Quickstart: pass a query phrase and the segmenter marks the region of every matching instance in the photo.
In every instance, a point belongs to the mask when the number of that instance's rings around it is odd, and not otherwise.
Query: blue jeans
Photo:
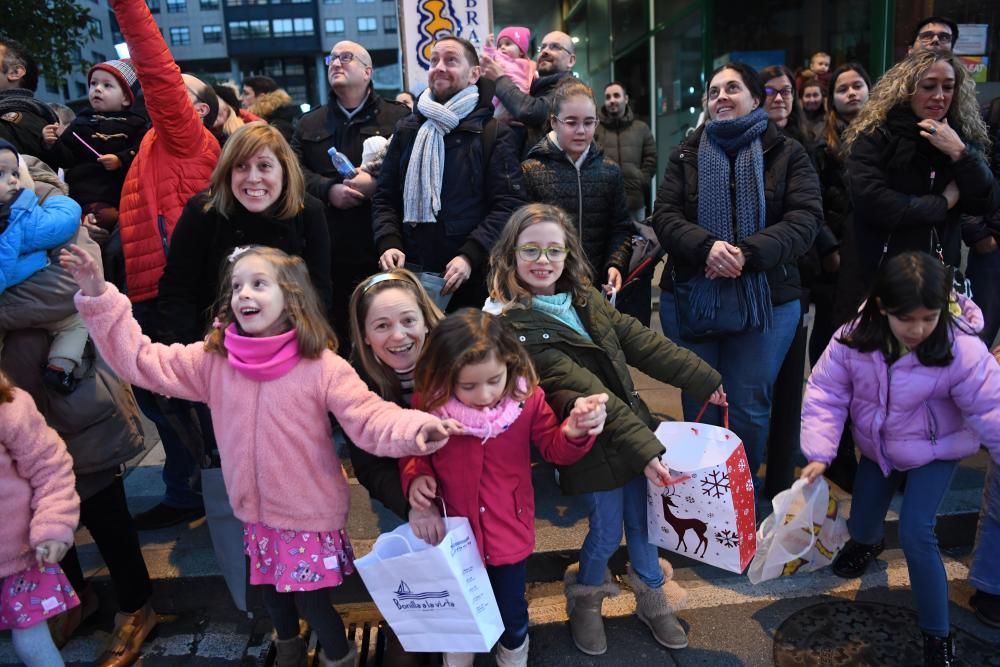
[[[943,498],[949,487],[959,461],[935,461],[904,473],[895,471],[886,479],[876,463],[862,455],[858,468],[853,491],[851,515],[847,523],[852,540],[865,544],[876,544],[882,541],[884,534],[884,520],[894,493],[905,474],[906,480],[898,531],[900,543],[906,559],[912,589],[916,602],[919,626],[925,632],[942,637],[949,635],[948,594],[948,583],[935,532],[936,515]]]
[[[977,590],[994,595],[1000,595],[1000,466],[991,460],[987,473],[976,541],[970,572],[970,582]]]
[[[204,452],[203,420],[210,423],[208,407],[202,407],[203,421],[195,407],[200,404],[178,399],[170,399],[153,393],[140,387],[132,386],[140,410],[155,425],[164,449],[165,458],[162,475],[166,488],[163,503],[171,507],[185,509],[200,507],[203,503],[200,491],[200,467],[198,459]],[[143,331],[155,334],[158,330],[158,313],[156,300],[133,304],[133,314]]]
[[[643,475],[638,475],[619,489],[583,494],[589,515],[589,530],[581,549],[578,583],[590,586],[598,586],[604,584],[608,561],[621,544],[623,524],[630,562],[637,576],[650,588],[660,588],[665,581],[659,562],[657,547],[649,543],[647,520],[647,481]]]
[[[1000,250],[983,255],[970,250],[968,257],[966,276],[971,282],[974,302],[981,308],[984,318],[984,326],[980,336],[988,346],[992,346],[1000,327]]]
[[[681,338],[673,292],[663,291],[660,302],[660,320],[665,335],[678,345],[690,350],[721,373],[729,404],[730,429],[742,439],[756,488],[762,483],[757,474],[764,459],[769,433],[773,388],[779,371],[798,329],[801,310],[799,299],[773,307],[773,326],[768,332],[756,331],[739,334],[710,342],[690,342]],[[685,420],[692,421],[703,405],[685,393],[681,396]],[[722,425],[721,412],[716,406],[709,406],[704,418],[705,423]]]
[[[487,566],[486,568],[504,625],[505,630],[500,638],[500,643],[506,648],[512,650],[519,648],[524,642],[528,634],[529,617],[528,606],[525,595],[526,581],[526,559],[516,563],[498,566]]]

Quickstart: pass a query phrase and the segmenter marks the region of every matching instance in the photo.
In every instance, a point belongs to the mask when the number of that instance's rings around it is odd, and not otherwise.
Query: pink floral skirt
[[[79,605],[79,599],[60,567],[56,565],[46,565],[42,567],[35,566],[3,578],[0,582],[0,630],[28,628]]]
[[[345,576],[354,572],[354,552],[345,530],[330,532],[314,532],[276,529],[261,523],[247,523],[244,528],[244,539],[245,549],[250,561],[250,583],[254,585],[272,585],[280,592],[308,591],[338,586],[342,583]]]

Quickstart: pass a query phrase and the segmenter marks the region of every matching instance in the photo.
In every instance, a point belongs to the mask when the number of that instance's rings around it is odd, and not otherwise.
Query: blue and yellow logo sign
[[[451,0],[417,0],[417,10],[420,18],[417,29],[419,37],[419,41],[417,45],[417,60],[424,69],[430,69],[430,61],[431,51],[435,42],[444,36],[461,34],[462,28],[457,12]]]

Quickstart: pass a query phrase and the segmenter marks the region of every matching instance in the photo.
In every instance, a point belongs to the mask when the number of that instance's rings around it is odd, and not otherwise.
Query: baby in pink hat
[[[532,82],[537,75],[535,61],[528,56],[531,34],[528,28],[516,26],[508,26],[499,33],[494,44],[494,34],[489,35],[483,48],[483,52],[498,63],[504,72],[521,91],[528,93]],[[498,99],[494,97],[495,117],[502,122],[509,124],[516,122]]]

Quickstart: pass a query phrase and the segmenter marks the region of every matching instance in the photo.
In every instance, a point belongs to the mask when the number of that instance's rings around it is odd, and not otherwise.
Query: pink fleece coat
[[[961,298],[963,315],[959,324],[952,329],[953,362],[945,367],[923,366],[915,353],[907,353],[890,366],[880,351],[862,353],[838,342],[849,324],[839,330],[810,375],[802,407],[801,448],[808,460],[830,464],[836,454],[846,418],[851,416],[853,437],[862,454],[878,464],[886,477],[894,470],[905,471],[925,465],[935,460],[957,460],[974,454],[983,442],[996,462],[1000,460],[1000,367],[979,337],[962,329],[977,331],[983,325],[982,313],[972,301]]]
[[[473,435],[452,436],[446,445],[431,456],[403,459],[400,463],[404,493],[408,494],[410,485],[417,476],[428,475],[437,479],[439,495],[443,498],[450,516],[463,516],[469,519],[482,557],[487,565],[513,564],[525,559],[533,552],[535,544],[534,517],[534,493],[531,476],[531,445],[536,446],[545,460],[558,465],[572,465],[591,449],[595,436],[572,441],[565,436],[561,424],[545,400],[545,392],[538,386],[525,402],[520,415],[505,431],[484,441]],[[450,415],[469,425],[479,425],[475,409],[467,408],[471,416],[464,418],[454,413]]]
[[[4,518],[0,523],[0,579],[32,567],[35,562],[34,546],[51,539],[72,545],[79,518],[79,498],[76,492],[71,458],[61,438],[46,423],[29,394],[15,388],[13,402],[0,403],[0,497],[3,503]]]
[[[414,439],[421,427],[435,419],[431,415],[386,402],[370,391],[348,363],[328,349],[318,360],[303,359],[282,377],[266,382],[251,380],[236,370],[221,353],[207,352],[203,343],[167,346],[150,342],[133,318],[129,300],[110,285],[101,297],[76,296],[76,305],[105,361],[126,381],[164,395],[207,403],[212,411],[214,430],[221,457],[223,476],[235,516],[244,522],[262,522],[274,528],[304,531],[335,531],[345,528],[349,504],[349,485],[333,444],[328,412],[332,412],[350,440],[375,456],[419,455]]]

